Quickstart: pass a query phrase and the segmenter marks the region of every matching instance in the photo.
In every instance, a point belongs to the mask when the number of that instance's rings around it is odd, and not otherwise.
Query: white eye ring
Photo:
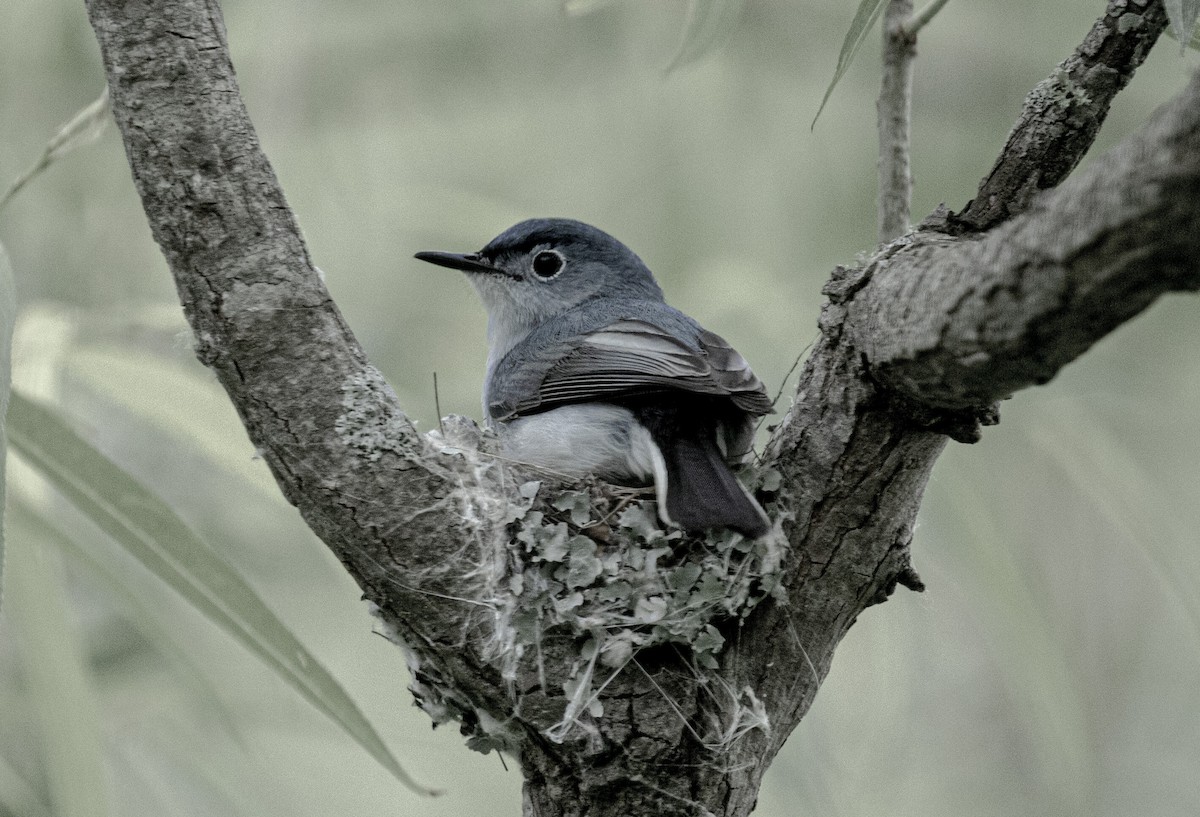
[[[559,251],[552,249],[538,251],[531,260],[531,269],[535,277],[541,280],[550,280],[561,274],[566,265],[566,260]]]

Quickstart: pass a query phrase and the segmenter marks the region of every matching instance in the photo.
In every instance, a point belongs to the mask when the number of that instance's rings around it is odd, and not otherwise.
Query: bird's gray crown
[[[523,254],[531,251],[539,245],[547,245],[565,249],[572,248],[585,251],[596,260],[608,260],[615,264],[621,261],[635,260],[638,265],[644,266],[634,253],[613,236],[593,226],[573,219],[557,218],[534,218],[517,223],[491,240],[479,253],[482,257],[495,258],[501,255]]]
[[[481,260],[498,268],[522,274],[529,268],[531,258],[544,251],[555,251],[562,257],[565,272],[570,271],[577,274],[562,276],[559,288],[591,290],[593,294],[622,297],[644,297],[651,300],[661,300],[663,296],[650,271],[638,256],[620,241],[598,228],[576,220],[560,218],[537,218],[523,221],[509,228],[488,243],[477,255]]]

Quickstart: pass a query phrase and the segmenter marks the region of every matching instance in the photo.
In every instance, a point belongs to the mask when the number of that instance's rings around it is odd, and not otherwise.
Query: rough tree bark
[[[564,712],[563,668],[579,657],[578,638],[548,634],[536,661],[528,655],[507,668],[488,641],[488,617],[477,579],[463,572],[463,551],[511,538],[504,519],[477,511],[530,505],[497,465],[463,503],[461,455],[418,436],[379,373],[370,365],[320,280],[239,97],[217,0],[180,0],[170,3],[88,0],[89,14],[103,52],[116,117],[150,225],[171,267],[200,359],[215,371],[283,491],[377,605],[387,633],[408,649],[416,687],[428,709],[462,720],[464,732],[518,755],[525,778],[525,812],[530,815],[749,814],[763,772],[813,700],[840,640],[864,608],[885,599],[898,584],[921,589],[908,555],[913,522],[928,475],[948,436],[970,442],[995,415],[995,400],[1040,383],[1166,291],[1200,289],[1200,85],[1199,76],[1122,145],[1063,182],[1090,143],[1110,101],[1166,24],[1160,2],[1112,1],[1080,51],[1035,92],[1004,153],[965,216],[939,214],[856,269],[837,269],[827,285],[819,339],[804,366],[792,408],[774,431],[762,461],[782,477],[769,499],[789,548],[778,573],[787,601],[770,596],[739,620],[714,620],[727,642],[716,669],[702,669],[680,648],[646,649],[608,675],[591,728],[547,737]],[[563,519],[540,490],[531,509]],[[1087,106],[1087,114],[1055,118],[1070,105]]]

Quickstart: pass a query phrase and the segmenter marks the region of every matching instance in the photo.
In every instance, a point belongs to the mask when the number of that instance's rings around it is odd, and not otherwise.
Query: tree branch
[[[882,25],[882,83],[877,105],[877,115],[879,139],[878,182],[878,238],[880,245],[885,244],[908,231],[910,223],[912,181],[910,159],[911,104],[913,84],[913,62],[916,56],[916,33],[908,28],[913,8],[912,0],[889,0]]]
[[[863,271],[849,317],[857,343],[877,380],[927,406],[956,409],[985,406],[1024,387],[1047,382],[1065,365],[1165,292],[1200,289],[1200,253],[1196,253],[1196,237],[1200,235],[1200,73],[1176,98],[1160,109],[1140,131],[1055,190],[1033,199],[1026,212],[976,240],[954,241],[933,235],[919,236],[905,246],[892,248]]]
[[[459,479],[431,455],[398,406],[393,390],[369,363],[312,266],[297,225],[245,111],[228,53],[222,16],[216,0],[183,0],[151,6],[114,0],[92,0],[86,4],[105,64],[115,117],[151,229],[170,266],[186,316],[194,329],[197,357],[214,370],[285,496],[340,559],[372,600],[389,611],[391,629],[413,644],[435,643],[461,628],[462,598],[469,590],[463,577],[449,572],[423,585],[410,577],[414,565],[451,564],[462,543],[446,533],[461,525],[461,513],[453,498]],[[447,650],[440,669],[452,677],[489,678],[469,656]],[[501,709],[504,695],[493,670],[494,693],[483,700]]]
[[[1031,91],[997,161],[982,182],[974,198],[960,214],[951,215],[942,228],[955,233],[986,230],[1024,211],[1038,191],[1053,188],[1066,178],[1090,148],[1117,93],[1125,87],[1168,23],[1162,0],[1109,0],[1105,14],[1097,20],[1077,50]]]
[[[800,376],[796,399],[764,453],[764,466],[781,476],[761,494],[785,537],[750,546],[757,558],[774,558],[786,600],[772,596],[737,616],[711,619],[726,645],[716,669],[698,667],[693,651],[672,642],[644,650],[613,667],[583,650],[578,632],[547,630],[533,651],[499,650],[496,622],[522,602],[510,589],[530,560],[530,513],[543,514],[585,549],[592,546],[570,515],[547,504],[544,484],[532,499],[515,489],[525,479],[478,452],[481,436],[469,423],[448,421],[443,441],[417,436],[380,374],[370,366],[318,277],[239,98],[217,0],[185,0],[153,5],[87,0],[109,79],[114,112],[147,216],[171,269],[202,360],[214,369],[284,493],[346,566],[378,609],[384,633],[407,650],[416,698],[438,722],[456,718],[472,741],[518,754],[526,780],[527,815],[708,814],[743,817],[753,808],[762,773],[813,700],[841,638],[865,607],[883,600],[898,585],[921,588],[909,560],[912,525],[929,472],[953,426],[915,423],[908,401],[968,411],[1005,392],[1042,379],[1165,290],[1195,285],[1195,260],[1189,242],[1196,233],[1197,81],[1128,145],[1034,206],[1037,210],[976,241],[921,234],[892,244],[865,270],[841,270],[829,281],[818,341]],[[604,707],[582,730],[558,732],[582,664],[595,671],[595,694],[575,701]],[[609,556],[636,546],[633,535],[614,529],[591,541]],[[669,558],[684,562],[713,542],[676,542]]]

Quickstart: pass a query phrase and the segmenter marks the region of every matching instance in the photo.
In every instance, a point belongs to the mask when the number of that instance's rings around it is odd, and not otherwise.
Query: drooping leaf
[[[886,0],[861,0],[854,18],[843,42],[838,58],[834,74],[826,90],[812,123],[813,128],[835,87],[845,73],[868,33],[884,7]]]
[[[50,807],[42,801],[39,794],[30,783],[21,776],[4,758],[0,756],[0,811],[7,809],[8,813],[25,817],[52,817]]]
[[[41,156],[13,182],[0,198],[0,210],[25,186],[53,163],[78,148],[95,141],[104,131],[111,118],[109,93],[107,85],[98,98],[83,108],[49,140]]]
[[[607,6],[614,4],[617,0],[565,0],[562,4],[563,11],[567,14],[573,16],[582,16],[596,11]]]
[[[11,548],[10,599],[7,615],[19,644],[26,699],[37,727],[38,745],[30,748],[40,756],[53,813],[67,817],[104,817],[109,814],[103,740],[91,673],[70,618],[61,567],[54,552],[29,539],[18,539],[16,547]]]
[[[1147,486],[1154,486],[1154,477],[1131,457],[1126,446],[1105,430],[1103,423],[1081,412],[1088,421],[1086,440],[1072,424],[1060,423],[1053,433],[1038,433],[1039,447],[1065,471],[1074,489],[1092,502],[1097,516],[1128,541],[1131,547],[1145,558],[1166,592],[1176,600],[1196,632],[1200,634],[1200,590],[1184,571],[1179,570],[1163,543],[1188,540],[1189,531],[1171,530],[1177,519],[1166,514],[1143,517],[1146,508],[1155,506]],[[1097,452],[1090,458],[1082,452],[1089,450]],[[1147,535],[1157,528],[1162,531],[1156,535]]]
[[[1089,722],[1080,692],[1079,670],[1070,662],[1056,634],[1057,621],[1045,593],[1038,594],[1030,579],[1029,568],[1010,549],[996,546],[1006,540],[991,499],[972,487],[970,480],[947,481],[948,505],[958,515],[971,540],[963,543],[963,555],[971,560],[970,575],[988,577],[981,583],[988,591],[972,595],[972,601],[987,618],[1005,622],[1002,637],[988,645],[1000,657],[1004,670],[998,674],[998,682],[1011,686],[1015,698],[1027,702],[1026,716],[1034,762],[1053,765],[1059,786],[1076,788],[1067,796],[1084,797],[1080,790],[1097,761],[1092,742],[1088,738]]]
[[[1181,52],[1197,38],[1197,20],[1200,15],[1200,0],[1164,0],[1164,5],[1170,24],[1170,34],[1181,43]]]
[[[1194,50],[1200,50],[1200,25],[1193,24],[1191,37],[1182,41],[1181,48],[1190,48]],[[1180,38],[1174,30],[1173,26],[1169,26],[1164,33],[1173,39],[1180,41]]]
[[[76,341],[53,364],[62,377],[79,384],[90,394],[101,398],[128,415],[128,422],[146,425],[178,439],[199,457],[208,461],[237,486],[230,489],[247,494],[247,499],[256,504],[278,501],[279,493],[267,469],[248,455],[250,445],[225,393],[203,367],[186,365],[183,361],[152,353],[128,344]],[[231,435],[237,435],[240,445],[230,445]],[[146,383],[154,383],[154,389],[145,388]]]
[[[724,41],[738,25],[746,0],[690,0],[683,34],[679,46],[666,69],[668,73],[705,55]]]
[[[5,420],[11,387],[11,345],[16,316],[15,291],[11,265],[4,247],[0,243],[0,606],[3,606],[4,584],[5,540],[4,514],[6,490],[6,479],[7,439],[5,435]]]
[[[406,786],[420,793],[433,794],[410,778],[345,691],[269,609],[243,577],[192,531],[159,497],[77,435],[56,414],[13,391],[10,407],[8,436],[16,450],[80,510],[152,572],[264,662],[317,709],[328,716]]]
[[[119,574],[88,552],[85,547],[57,528],[53,521],[44,517],[24,502],[14,497],[9,508],[10,527],[14,530],[14,537],[58,549],[72,562],[81,567],[89,579],[95,580],[114,598],[128,619],[159,653],[176,664],[183,682],[196,691],[195,699],[208,702],[209,709],[231,737],[240,742],[239,730],[232,715],[224,705],[203,667],[196,664],[189,655],[186,632],[168,625],[159,609],[150,609],[139,593],[137,585]]]

